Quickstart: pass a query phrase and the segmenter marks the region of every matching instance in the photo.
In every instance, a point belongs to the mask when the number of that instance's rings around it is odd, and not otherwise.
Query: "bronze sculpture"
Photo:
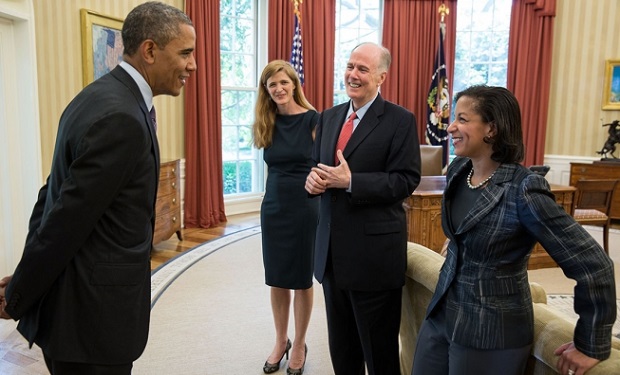
[[[610,153],[614,160],[618,158],[613,154],[616,149],[615,145],[620,142],[620,129],[618,129],[620,126],[620,121],[615,119],[612,123],[601,125],[604,126],[609,126],[608,133],[608,138],[605,142],[601,150],[596,153],[605,156],[602,160],[610,158],[607,157],[607,153]]]

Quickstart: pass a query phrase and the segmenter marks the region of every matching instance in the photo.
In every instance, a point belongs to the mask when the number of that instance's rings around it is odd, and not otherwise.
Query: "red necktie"
[[[353,112],[342,127],[336,146],[335,163],[334,165],[339,165],[340,162],[337,156],[337,150],[343,151],[350,138],[353,131],[353,122],[356,117],[356,113]]]
[[[156,112],[155,108],[153,105],[150,111],[150,114],[152,122],[153,128],[155,131],[156,133],[157,129]]]

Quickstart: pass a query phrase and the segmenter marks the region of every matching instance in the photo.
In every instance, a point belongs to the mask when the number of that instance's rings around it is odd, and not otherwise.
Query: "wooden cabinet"
[[[181,227],[180,173],[179,172],[180,160],[173,160],[171,161],[162,161],[160,168],[160,173],[155,213],[156,217],[155,222],[155,230],[153,238],[153,245],[168,239],[176,232],[178,240],[182,240]]]
[[[575,186],[577,181],[583,179],[620,179],[620,162],[609,162],[597,161],[599,162],[587,163],[571,163],[570,176],[570,185]],[[620,220],[620,184],[617,184],[613,192],[611,207],[609,216],[613,219]]]
[[[417,189],[405,202],[405,207],[407,211],[408,231],[408,240],[425,246],[439,253],[446,239],[441,226],[441,201],[446,182],[445,176],[423,176]],[[567,212],[572,213],[575,188],[571,186],[566,186],[551,184],[551,191],[555,194],[556,202],[564,208]],[[548,268],[558,266],[538,242],[532,252],[528,265],[528,269]]]

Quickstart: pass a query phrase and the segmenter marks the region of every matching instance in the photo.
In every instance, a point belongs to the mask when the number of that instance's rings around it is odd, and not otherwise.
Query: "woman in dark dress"
[[[253,128],[253,140],[255,147],[264,149],[264,160],[269,167],[265,193],[261,208],[262,243],[266,285],[271,286],[271,302],[276,332],[276,343],[263,368],[264,373],[272,373],[279,369],[282,358],[293,348],[286,374],[303,374],[307,351],[305,340],[313,303],[313,248],[318,215],[318,200],[309,198],[304,188],[305,179],[311,168],[311,152],[315,129],[319,115],[305,97],[298,76],[290,64],[282,60],[276,60],[269,63],[262,72]],[[292,344],[287,335],[291,301],[293,305],[295,325],[295,337]]]

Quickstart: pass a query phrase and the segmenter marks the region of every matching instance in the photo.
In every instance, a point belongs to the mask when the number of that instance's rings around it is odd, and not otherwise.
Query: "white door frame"
[[[22,255],[30,214],[42,182],[39,114],[34,26],[34,12],[31,0],[0,0],[0,278],[12,273]]]

